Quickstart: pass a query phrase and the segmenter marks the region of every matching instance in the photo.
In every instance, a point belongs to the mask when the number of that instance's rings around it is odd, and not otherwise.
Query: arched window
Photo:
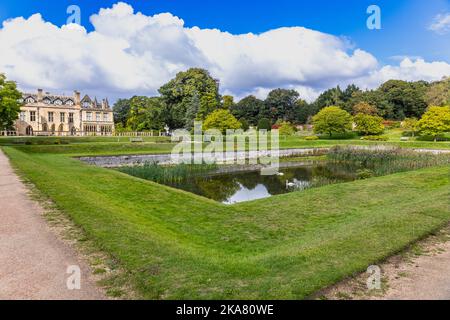
[[[42,131],[44,132],[48,132],[48,126],[45,122],[42,126]]]
[[[58,99],[57,98],[54,102],[55,105],[62,105],[63,104],[62,100]]]
[[[43,101],[45,104],[51,104],[51,100],[48,98],[44,98]]]
[[[30,126],[29,125],[26,129],[26,135],[28,136],[32,136],[33,134],[33,128]]]

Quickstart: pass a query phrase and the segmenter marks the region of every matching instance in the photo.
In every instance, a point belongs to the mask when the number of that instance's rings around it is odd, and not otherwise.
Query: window
[[[86,120],[88,121],[92,121],[92,113],[91,112],[87,112],[86,115]]]
[[[74,113],[69,113],[69,123],[74,123]]]
[[[54,113],[52,112],[48,112],[48,122],[53,122],[54,120]]]
[[[35,101],[32,97],[28,97],[25,101],[27,103],[35,103]]]
[[[84,102],[83,103],[83,108],[90,108],[90,103],[86,101]]]
[[[62,100],[58,99],[57,98],[54,102],[55,105],[62,105],[63,104]]]
[[[31,122],[35,122],[36,120],[36,111],[30,111],[30,120]]]
[[[51,104],[51,100],[47,98],[46,98],[42,101],[46,104]]]
[[[60,115],[60,122],[63,123],[65,122],[65,113],[61,112]]]
[[[26,112],[22,111],[21,113],[20,111],[20,121],[26,121]]]
[[[74,104],[74,102],[73,101],[69,99],[70,100],[67,100],[65,104],[69,106],[73,106]]]
[[[96,113],[96,120],[97,122],[101,121],[101,113]]]
[[[107,122],[108,120],[109,122],[109,117],[108,113],[104,113],[103,116],[103,121]]]

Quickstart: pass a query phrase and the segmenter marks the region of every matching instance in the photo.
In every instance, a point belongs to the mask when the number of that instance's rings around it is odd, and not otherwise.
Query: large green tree
[[[354,118],[354,119],[356,126],[356,131],[363,135],[379,135],[383,133],[385,129],[384,125],[383,124],[383,118],[379,117],[380,116],[375,116],[368,114],[358,113]]]
[[[185,72],[178,73],[175,78],[170,81],[159,89],[162,99],[167,107],[168,119],[168,125],[172,128],[182,128],[189,127],[192,119],[186,120],[187,107],[192,104],[193,97],[197,95],[199,102],[198,114],[194,117],[198,120],[203,120],[211,113],[220,107],[221,98],[219,94],[219,83],[211,76],[207,70],[196,68],[192,68]]]
[[[271,91],[265,101],[265,109],[262,115],[272,120],[273,124],[279,120],[290,121],[296,121],[296,103],[299,98],[299,93],[294,90],[280,89],[276,89]]]
[[[418,122],[417,127],[421,135],[431,136],[434,138],[435,142],[439,136],[446,132],[450,132],[450,106],[441,107],[433,106],[435,107],[430,107],[428,111],[423,115],[422,119]]]
[[[114,120],[116,124],[120,124],[124,127],[126,127],[128,119],[130,116],[131,106],[130,99],[120,99],[114,104],[113,108],[114,116]]]
[[[203,129],[205,130],[214,129],[219,129],[222,133],[226,133],[226,129],[230,129],[234,130],[239,129],[243,126],[228,110],[221,109],[215,111],[209,115],[204,122]]]
[[[331,137],[335,133],[344,133],[348,131],[352,130],[352,116],[346,111],[336,106],[331,106],[323,109],[313,118],[314,130],[316,133],[323,134],[327,134]]]
[[[241,119],[246,119],[251,126],[256,126],[259,120],[260,114],[264,107],[264,101],[261,100],[252,95],[244,98],[237,103],[232,107],[231,111],[236,118]]]
[[[0,74],[0,130],[4,130],[11,129],[13,126],[16,119],[17,121],[20,110],[21,105],[22,105],[19,101],[22,96],[20,92],[17,89],[16,83],[12,81],[7,81],[5,76],[2,74]]]
[[[146,97],[137,96],[130,99],[130,111],[129,118],[126,125],[134,131],[157,130],[162,130],[165,124],[165,107],[164,103],[162,99],[158,97],[154,97],[150,98]]]

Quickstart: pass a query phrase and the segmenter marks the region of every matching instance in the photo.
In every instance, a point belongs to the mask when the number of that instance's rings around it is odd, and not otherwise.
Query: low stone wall
[[[127,166],[142,165],[146,163],[169,164],[176,163],[184,159],[183,157],[174,157],[170,154],[163,154],[159,155],[141,155],[119,156],[82,157],[78,159],[86,163],[102,167],[116,167]],[[214,162],[221,163],[234,159],[242,160],[249,159],[254,159],[258,158],[276,156],[276,152],[266,151],[252,151],[250,152],[232,152],[224,153],[222,157],[218,157],[208,160],[214,160]],[[329,149],[327,148],[310,148],[306,149],[286,149],[278,151],[280,157],[310,156],[317,155],[323,155],[327,153]],[[200,154],[192,154],[187,160],[193,159]]]

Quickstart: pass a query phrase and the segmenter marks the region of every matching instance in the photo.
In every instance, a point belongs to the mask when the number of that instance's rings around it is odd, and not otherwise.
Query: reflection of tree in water
[[[208,198],[213,199],[217,201],[223,202],[227,200],[237,192],[241,189],[238,181],[230,175],[224,176],[202,177],[194,178],[194,183],[200,192],[196,194],[200,194]]]
[[[254,190],[260,185],[264,186],[270,195],[277,195],[293,191],[296,188],[287,188],[286,182],[294,182],[292,183],[306,182],[306,187],[310,181],[310,186],[315,187],[337,182],[354,180],[356,178],[355,173],[357,169],[354,165],[333,163],[329,163],[312,166],[281,169],[282,175],[266,176],[262,176],[259,171],[253,172],[237,173],[233,173],[211,176],[202,176],[192,177],[182,182],[170,185],[220,202],[225,202],[235,195],[243,189]]]

